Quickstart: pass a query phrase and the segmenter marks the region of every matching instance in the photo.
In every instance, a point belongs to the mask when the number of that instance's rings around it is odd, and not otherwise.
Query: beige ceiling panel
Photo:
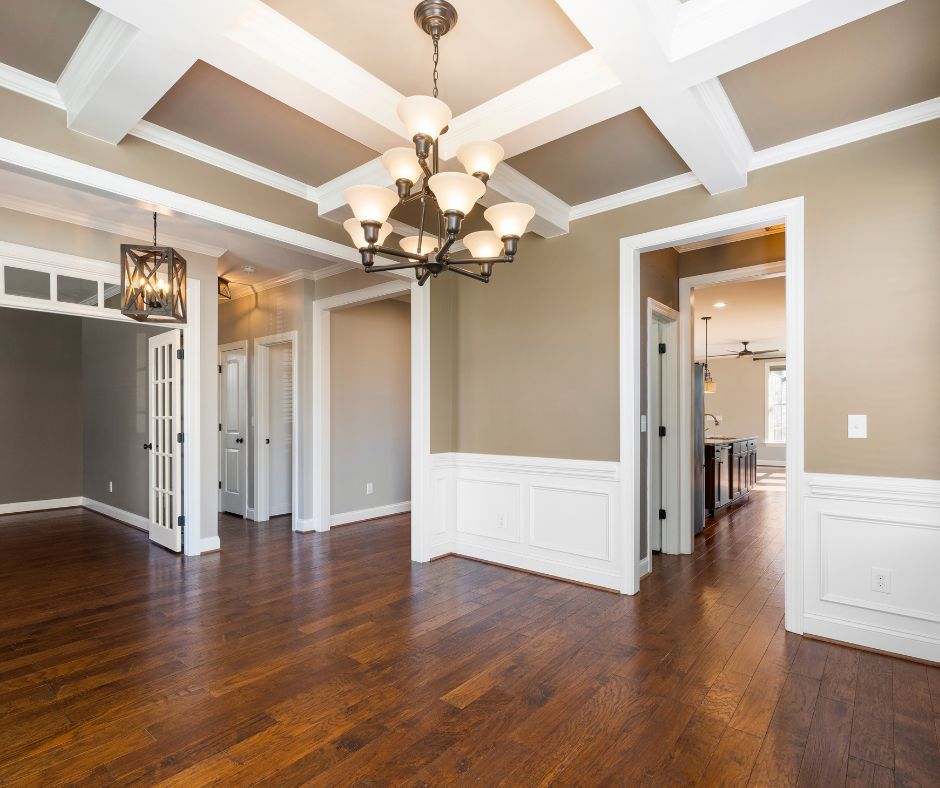
[[[552,0],[454,0],[459,17],[457,26],[441,40],[440,75],[440,96],[457,115],[590,49],[590,45]],[[430,38],[419,29],[412,18],[417,0],[315,0],[267,0],[268,5],[403,94],[431,94],[432,45]]]
[[[97,13],[97,8],[82,0],[5,0],[2,4],[2,21],[0,25],[0,62],[49,81],[56,81]]]
[[[753,352],[774,350],[785,351],[786,319],[785,276],[724,284],[695,289],[695,318],[696,358],[704,355],[704,325],[700,319],[703,315],[712,317],[708,330],[709,354],[714,355],[740,352],[743,348],[742,341],[748,341]],[[714,307],[722,302],[725,307]]]
[[[908,0],[721,76],[721,80],[756,151],[940,96],[940,47],[937,40],[940,29],[940,2],[936,0]]]
[[[298,180],[317,186],[377,156],[372,150],[202,61],[198,61],[146,116],[146,120]]]
[[[687,166],[641,109],[636,109],[508,159],[510,165],[569,203],[576,204],[612,194],[687,172]]]

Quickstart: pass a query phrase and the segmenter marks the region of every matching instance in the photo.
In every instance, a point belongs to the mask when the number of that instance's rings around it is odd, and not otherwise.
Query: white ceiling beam
[[[66,108],[68,128],[113,144],[120,142],[151,108],[192,65],[196,58],[173,47],[107,12],[99,11],[59,78],[57,88]]]

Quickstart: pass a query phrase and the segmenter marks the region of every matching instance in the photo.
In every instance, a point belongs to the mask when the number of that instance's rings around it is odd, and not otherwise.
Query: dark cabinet
[[[707,513],[711,513],[746,496],[756,483],[757,454],[756,439],[743,439],[724,442],[710,442],[705,444],[705,508]]]

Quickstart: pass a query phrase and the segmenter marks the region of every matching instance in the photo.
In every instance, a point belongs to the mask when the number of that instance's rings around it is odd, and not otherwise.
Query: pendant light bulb
[[[448,172],[442,172],[432,176],[428,180],[428,184],[438,203],[440,210],[444,213],[455,212],[465,216],[470,213],[475,204],[484,194],[486,190],[485,184],[478,179],[464,173]]]
[[[428,137],[432,140],[436,140],[444,129],[449,125],[452,115],[450,108],[441,100],[428,96],[417,95],[404,98],[398,105],[397,112],[400,119],[404,125],[407,138],[413,139],[418,136]]]

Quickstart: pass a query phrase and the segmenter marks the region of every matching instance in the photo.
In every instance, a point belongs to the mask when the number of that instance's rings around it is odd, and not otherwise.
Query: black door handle
[[[270,444],[270,438],[266,438],[265,441],[266,444]]]
[[[152,443],[148,442],[148,443],[143,444],[143,449],[146,450],[152,450]]]
[[[242,438],[236,438],[235,442],[240,444],[243,443],[244,443],[244,439]]]

